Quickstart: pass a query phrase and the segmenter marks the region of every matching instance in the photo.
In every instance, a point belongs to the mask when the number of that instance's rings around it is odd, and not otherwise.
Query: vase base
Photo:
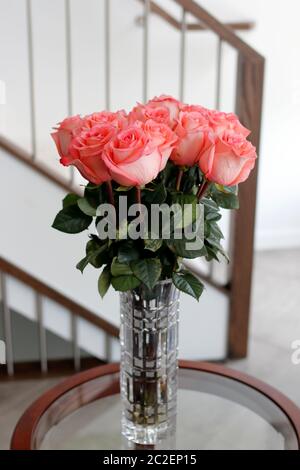
[[[158,425],[150,425],[148,426],[136,425],[123,417],[122,420],[122,435],[128,440],[134,443],[141,445],[155,445],[163,441],[168,439],[175,434],[175,430],[176,428],[175,423],[169,422],[162,423]]]

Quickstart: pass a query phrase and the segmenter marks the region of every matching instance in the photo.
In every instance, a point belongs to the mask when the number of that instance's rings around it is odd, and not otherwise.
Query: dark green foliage
[[[199,187],[205,180],[198,167],[181,168],[182,172],[180,184],[178,184],[178,168],[169,161],[166,167],[156,179],[141,189],[141,200],[150,215],[152,204],[165,205],[167,212],[162,210],[159,233],[155,234],[149,228],[144,237],[134,240],[127,237],[128,227],[135,216],[128,217],[122,221],[118,220],[121,197],[125,197],[128,207],[137,201],[136,187],[124,187],[112,182],[114,201],[118,223],[115,239],[102,240],[94,233],[87,242],[85,256],[76,266],[82,273],[89,264],[97,269],[102,269],[98,282],[99,293],[103,297],[111,284],[116,291],[131,290],[143,285],[151,292],[159,280],[172,279],[177,288],[199,300],[205,286],[190,272],[182,268],[182,259],[189,258],[205,257],[207,261],[219,260],[220,255],[227,256],[222,247],[221,242],[224,237],[217,222],[221,219],[220,208],[238,209],[237,187],[227,187],[215,184],[209,186],[205,196],[199,201],[196,195]],[[63,207],[54,220],[53,227],[62,232],[75,234],[86,230],[94,220],[96,226],[100,219],[97,215],[97,209],[101,204],[109,202],[106,185],[96,185],[89,183],[85,188],[83,197],[70,193],[63,199]],[[199,211],[198,202],[203,206],[204,221],[202,219],[203,236],[198,247],[187,250],[187,244],[193,241],[186,238],[184,232],[187,227],[195,227]],[[178,208],[171,214],[169,238],[163,237],[165,225],[170,221],[166,216],[171,206]],[[178,232],[182,238],[177,239]],[[188,210],[184,207],[189,204]]]

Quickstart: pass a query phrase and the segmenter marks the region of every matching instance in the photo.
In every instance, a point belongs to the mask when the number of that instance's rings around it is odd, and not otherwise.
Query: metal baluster
[[[143,44],[143,100],[145,104],[148,98],[148,80],[149,58],[149,24],[150,4],[150,0],[144,0],[144,28],[143,33],[144,31]]]
[[[108,363],[111,362],[112,355],[111,346],[111,338],[109,334],[107,333],[105,333],[105,356],[106,360]]]
[[[6,281],[6,277],[4,273],[0,273],[0,284],[1,296],[3,308],[4,337],[6,348],[6,354],[7,372],[9,376],[13,376],[14,374],[13,346],[12,335],[11,319],[11,315],[10,310],[8,305],[7,290]]]
[[[65,30],[66,38],[65,36],[66,46],[66,69],[67,75],[67,112],[70,117],[73,113],[73,98],[72,100],[73,92],[72,69],[72,40],[71,21],[71,17],[70,0],[65,0]],[[74,176],[75,174],[73,165],[69,168],[70,174],[70,179],[69,181],[71,185],[74,183]]]
[[[39,342],[40,360],[41,369],[42,373],[47,373],[48,369],[47,351],[46,332],[44,325],[44,319],[42,303],[42,298],[40,294],[36,292],[36,313],[38,325]]]
[[[181,35],[180,57],[180,75],[179,84],[179,97],[182,102],[184,99],[185,76],[185,68],[186,46],[186,32],[187,28],[186,21],[186,10],[182,9]]]
[[[110,108],[110,92],[111,94],[110,87],[110,66],[111,68],[110,59],[110,5],[109,0],[105,0],[104,28],[105,34],[105,106],[108,111]]]
[[[219,110],[220,108],[221,94],[221,83],[222,63],[222,50],[223,42],[221,38],[219,36],[218,40],[217,53],[217,70],[216,87],[215,108],[215,109]]]
[[[74,367],[76,371],[79,371],[81,366],[80,348],[78,344],[78,331],[77,316],[71,313],[71,323],[72,333],[73,349]]]
[[[32,15],[31,0],[26,0],[26,9],[27,31],[28,60],[29,84],[30,112],[31,132],[31,138],[32,160],[34,160],[37,158],[36,137],[36,125],[35,102],[35,94],[34,71],[33,34],[32,27]]]

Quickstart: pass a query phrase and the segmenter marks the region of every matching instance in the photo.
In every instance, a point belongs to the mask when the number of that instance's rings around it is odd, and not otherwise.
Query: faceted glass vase
[[[128,291],[120,294],[121,326],[120,330],[121,350],[121,371],[120,375],[122,407],[122,433],[124,437],[138,444],[147,445],[153,445],[174,435],[176,423],[176,412],[178,352],[179,292],[170,279],[158,283],[152,291],[144,287],[139,287],[132,291]]]

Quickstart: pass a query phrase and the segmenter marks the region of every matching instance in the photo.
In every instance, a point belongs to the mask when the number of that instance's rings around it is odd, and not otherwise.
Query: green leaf
[[[162,273],[161,277],[162,279],[171,278],[174,270],[178,269],[178,268],[177,264],[181,262],[181,258],[176,256],[176,254],[174,253],[166,247],[164,245],[164,249],[161,250],[159,254],[159,258],[161,263],[162,269]]]
[[[185,204],[192,204],[197,203],[197,198],[195,195],[191,194],[186,194],[177,192],[173,192],[172,191],[171,196],[172,203],[176,203],[181,205],[182,206]]]
[[[75,194],[71,193],[68,193],[63,200],[63,209],[64,209],[69,206],[76,205],[79,198],[79,196]]]
[[[207,254],[209,259],[215,259],[219,261],[219,253],[229,262],[229,258],[227,254],[224,250],[221,244],[221,240],[224,238],[223,234],[221,230],[216,222],[212,222],[207,225],[207,234],[205,238],[205,242],[207,249]]]
[[[84,198],[88,201],[89,205],[96,209],[99,205],[105,201],[104,195],[105,193],[105,185],[95,185],[91,183],[89,183],[85,188],[84,194]]]
[[[220,220],[222,216],[219,212],[212,211],[210,212],[205,216],[205,220],[210,222],[213,221],[218,221]]]
[[[168,188],[174,188],[176,183],[176,179],[178,174],[178,167],[176,166],[169,160],[165,168],[160,174],[161,177],[164,182]]]
[[[209,225],[210,237],[212,237],[215,239],[216,239],[220,240],[224,238],[224,236],[220,228],[216,222],[211,222]]]
[[[172,278],[174,284],[178,289],[187,294],[192,296],[198,301],[204,289],[204,285],[193,275],[187,271],[183,271],[178,273],[173,273]]]
[[[87,243],[86,248],[86,253],[89,260],[89,262],[93,267],[98,268],[99,268],[108,261],[107,257],[108,241],[102,242],[96,237],[94,238],[93,238]]]
[[[178,256],[183,258],[192,259],[203,256],[203,252],[204,245],[200,248],[190,249],[186,249],[188,248],[188,244],[190,244],[194,242],[196,238],[192,238],[194,239],[188,240],[184,237],[180,239],[174,239],[166,240],[166,243],[170,250]]]
[[[83,214],[77,205],[69,205],[60,211],[57,215],[52,225],[52,227],[60,231],[67,233],[73,233],[71,234],[79,233],[88,228],[92,221],[92,217]]]
[[[208,241],[209,245],[210,246],[206,245],[208,253],[210,256],[218,261],[220,261],[218,255],[219,252],[226,260],[229,264],[229,260],[230,261],[228,256],[224,249],[220,243],[220,241],[212,237],[208,237],[206,241],[207,243]]]
[[[237,195],[238,193],[238,185],[231,186],[227,186],[216,184],[215,185],[219,192],[220,191],[226,193],[231,193]]]
[[[195,195],[190,194],[172,193],[172,204],[175,208],[179,208],[175,212],[173,216],[172,225],[172,230],[179,230],[189,226],[198,218],[199,214],[198,206],[197,205],[198,201]]]
[[[215,201],[211,200],[213,199],[204,198],[202,200],[201,198],[201,203],[204,204],[207,213],[208,212],[215,211],[219,211],[219,208]]]
[[[95,268],[99,268],[108,261],[107,257],[107,253],[108,243],[101,244],[98,240],[97,242],[96,237],[87,242],[86,249],[86,255],[76,266],[82,273],[87,265],[90,264]]]
[[[147,259],[135,261],[130,264],[130,265],[135,276],[147,286],[150,290],[154,288],[155,285],[159,279],[161,274],[161,269],[162,271],[160,260],[151,258],[152,259]]]
[[[137,248],[134,245],[133,241],[130,240],[122,243],[122,241],[118,251],[118,261],[121,263],[129,263],[129,262],[137,260],[139,257],[139,252]]]
[[[212,197],[213,199],[217,204],[219,206],[226,209],[238,209],[239,207],[239,200],[237,195],[233,193],[228,193],[219,191],[215,188],[213,188],[212,193]]]
[[[166,240],[166,243],[170,250],[178,256],[182,257],[183,258],[188,258],[192,259],[202,255],[198,255],[198,250],[194,251],[188,250],[186,248],[186,240],[174,239],[172,240]]]
[[[113,287],[116,291],[121,291],[123,292],[137,288],[141,283],[141,281],[131,274],[132,275],[125,275],[111,278],[111,283]]]
[[[86,198],[79,198],[77,202],[78,206],[83,213],[89,216],[93,216],[92,217],[96,216],[96,208],[92,207]]]
[[[163,203],[166,199],[167,195],[167,192],[165,186],[163,182],[160,182],[160,183],[151,187],[152,191],[144,191],[143,194],[143,202],[150,204],[159,204]]]
[[[199,183],[199,179],[198,174],[199,167],[195,166],[187,169],[183,176],[181,188],[182,188],[182,192],[186,194],[189,193],[195,189],[193,188],[198,188]]]
[[[224,249],[223,250],[223,246],[221,250],[219,250],[220,254],[224,257],[228,264],[229,262],[230,264],[230,259],[228,255]]]
[[[126,192],[132,189],[134,187],[132,186],[120,186],[116,188],[116,191],[119,192]]]
[[[127,238],[128,226],[128,221],[127,219],[123,219],[121,222],[119,227],[116,232],[116,236],[117,240],[123,240]]]
[[[203,198],[201,201],[204,207],[204,217],[205,221],[217,221],[221,219],[221,214],[220,214],[218,205],[212,200],[207,198]]]
[[[102,298],[104,297],[111,283],[111,278],[110,267],[108,266],[106,266],[100,275],[98,282],[98,290]]]
[[[89,263],[89,257],[87,256],[85,257],[77,263],[76,268],[81,271],[82,274],[84,270]]]
[[[113,260],[111,267],[111,274],[116,277],[121,276],[132,275],[132,270],[128,264],[122,263],[119,262],[116,257]]]
[[[200,208],[201,207],[197,206],[197,202],[193,202],[192,204],[187,206],[188,207],[183,207],[183,211],[182,222],[180,226],[177,228],[185,228],[191,226],[195,221],[199,219],[201,213],[200,212]]]
[[[159,239],[144,239],[145,249],[150,251],[155,252],[159,249],[160,249],[163,243],[163,240]]]
[[[219,262],[220,261],[218,257],[219,247],[217,247],[213,246],[208,243],[206,243],[205,246],[206,250],[206,254],[205,257],[207,261],[211,261],[213,259]]]

